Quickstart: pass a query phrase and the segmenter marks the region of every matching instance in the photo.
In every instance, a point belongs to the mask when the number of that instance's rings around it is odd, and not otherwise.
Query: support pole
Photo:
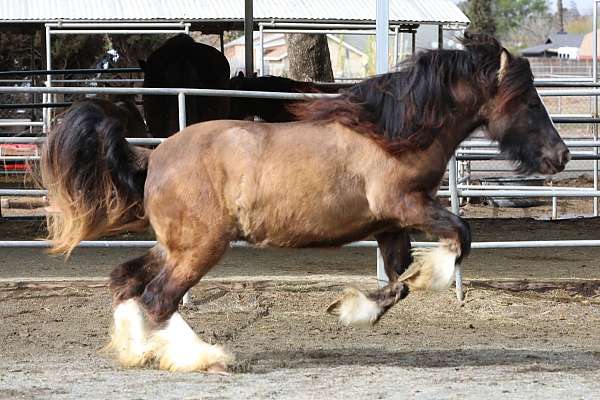
[[[460,209],[457,184],[457,164],[455,156],[453,155],[450,160],[449,165],[449,185],[450,197],[452,212],[458,216]],[[464,299],[464,294],[462,286],[462,274],[460,265],[455,265],[455,273],[456,295],[458,300],[461,301]]]
[[[265,74],[264,65],[265,67],[264,58],[264,34],[263,27],[261,24],[259,27],[259,51],[258,51],[260,59],[260,64],[259,76],[264,76]]]
[[[381,287],[385,286],[389,281],[389,280],[386,273],[385,272],[385,265],[384,260],[382,256],[381,250],[378,248],[376,249],[377,263],[377,274],[378,286]]]
[[[47,24],[45,27],[45,49],[46,61],[45,66],[46,70],[52,70],[51,57],[51,35],[50,28]],[[45,108],[43,112],[43,130],[45,134],[48,134],[50,129],[50,120],[51,112],[50,108]],[[49,93],[45,93],[47,94],[43,94],[43,103],[51,103],[51,99],[52,95]],[[51,87],[51,74],[47,74],[45,86],[47,87]]]
[[[177,95],[178,103],[178,113],[179,129],[180,131],[184,129],[187,125],[186,108],[185,93],[180,93]]]
[[[389,51],[388,47],[389,41],[389,0],[377,0],[376,7],[376,74],[383,74],[389,72],[389,62],[388,57]],[[384,262],[381,256],[381,253],[378,247],[377,252],[377,275],[379,287],[383,287],[387,282],[387,277],[385,273],[385,269]]]
[[[597,64],[598,54],[598,23],[597,19],[598,7],[598,1],[594,0],[593,5],[593,34],[592,41],[593,39],[592,47],[593,45],[592,53],[593,57],[592,64],[592,70],[593,80],[595,84],[598,82],[598,68]],[[594,190],[598,190],[598,173],[599,167],[598,160],[593,160],[593,184]],[[598,203],[598,199],[596,196],[593,200],[593,216],[599,216]],[[595,96],[593,100],[594,108],[594,113],[593,117],[598,117],[598,113],[599,109],[598,104],[598,96]],[[593,136],[594,140],[598,140],[598,125],[596,122],[593,126]],[[598,154],[598,148],[595,148],[593,153]]]
[[[388,47],[389,41],[389,0],[377,0],[376,15],[376,74],[383,74],[389,72],[389,62],[388,57],[389,51]]]
[[[395,69],[399,61],[399,33],[399,28],[397,25],[394,29],[394,45],[393,62],[393,66]]]
[[[179,129],[181,132],[186,126],[187,121],[186,114],[186,107],[185,94],[180,92],[177,96],[178,104],[178,109]],[[190,292],[188,290],[184,295],[182,299],[182,304],[185,306],[190,304],[191,300]]]
[[[246,77],[252,77],[254,73],[253,29],[254,22],[253,19],[253,0],[245,0],[245,17],[244,22],[245,44],[245,73]]]

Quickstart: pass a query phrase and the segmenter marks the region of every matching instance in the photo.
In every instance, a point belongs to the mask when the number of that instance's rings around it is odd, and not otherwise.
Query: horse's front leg
[[[393,282],[397,280],[398,276],[403,274],[412,262],[410,238],[406,229],[401,229],[396,231],[382,232],[374,235],[377,241],[380,252],[384,261],[385,271],[389,281]]]
[[[412,261],[410,238],[406,230],[402,229],[394,231],[382,232],[375,236],[384,261],[385,271],[389,281],[386,286],[366,294],[354,288],[347,289],[342,297],[330,305],[327,311],[332,314],[338,315],[341,322],[347,325],[365,325],[374,324],[393,306],[408,295],[409,289],[407,285],[397,280],[399,276],[406,271]]]
[[[376,235],[386,266],[386,270],[390,283],[384,287],[366,294],[354,288],[347,289],[342,297],[330,305],[327,311],[339,316],[341,322],[347,325],[367,325],[376,323],[393,305],[408,295],[410,289],[444,289],[449,286],[454,276],[455,266],[470,252],[471,240],[470,227],[464,220],[443,208],[427,195],[422,193],[404,195],[400,202],[394,206],[391,212],[402,235],[388,233]],[[405,231],[409,228],[418,229],[428,234],[437,236],[440,240],[440,246],[432,249],[417,249],[412,252],[412,262],[410,255],[410,241]],[[409,263],[408,269],[404,270]]]
[[[470,252],[471,244],[471,235],[470,228],[467,222],[438,204],[425,193],[416,193],[405,196],[395,211],[398,218],[398,223],[403,227],[416,229],[439,238],[441,245],[432,249],[418,249],[413,252],[413,261],[407,271],[399,277],[399,281],[405,282],[413,289],[443,289],[449,286],[454,276],[455,265],[460,263]]]

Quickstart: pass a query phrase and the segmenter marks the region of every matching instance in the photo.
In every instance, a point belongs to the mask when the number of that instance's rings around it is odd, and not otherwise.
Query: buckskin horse
[[[48,138],[42,160],[42,176],[53,205],[62,212],[49,215],[50,238],[56,252],[70,253],[79,241],[129,229],[153,228],[158,244],[145,255],[117,266],[110,275],[110,286],[114,301],[114,330],[110,346],[122,366],[154,365],[164,370],[223,372],[233,357],[221,347],[202,342],[177,311],[182,296],[216,264],[233,240],[245,240],[259,246],[291,247],[338,246],[374,234],[383,254],[390,285],[368,294],[353,289],[328,309],[347,324],[375,323],[388,309],[414,289],[447,288],[451,282],[455,265],[470,253],[471,234],[467,223],[435,202],[434,197],[448,161],[459,143],[477,127],[483,127],[521,172],[550,174],[563,170],[570,156],[535,88],[528,60],[513,56],[491,37],[466,35],[463,50],[433,50],[419,53],[396,72],[377,76],[357,84],[337,98],[319,99],[296,106],[295,112],[301,121],[276,124],[223,120],[192,125],[151,151],[127,146],[123,138],[123,128],[117,120],[104,115],[102,109],[88,104],[73,107]],[[410,254],[407,229],[417,229],[440,238],[439,247]]]

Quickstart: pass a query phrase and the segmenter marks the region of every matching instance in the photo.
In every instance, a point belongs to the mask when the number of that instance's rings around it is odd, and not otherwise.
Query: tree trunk
[[[289,71],[289,78],[302,81],[333,82],[334,78],[326,35],[322,34],[287,34],[286,39],[288,49]]]
[[[557,0],[558,15],[559,23],[559,31],[560,33],[564,33],[564,24],[563,7],[562,0]]]

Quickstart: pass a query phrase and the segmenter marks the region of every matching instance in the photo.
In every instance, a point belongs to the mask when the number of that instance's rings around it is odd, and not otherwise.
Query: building
[[[558,32],[547,38],[543,45],[542,44],[527,48],[521,51],[522,56],[527,57],[554,57],[573,60],[578,59],[580,47],[584,38],[584,34],[572,34],[564,32]]]
[[[360,79],[375,74],[375,39],[374,35],[336,34],[327,34],[330,56],[334,77],[339,81]],[[260,35],[257,31],[253,34],[255,69],[258,75],[264,75],[287,76],[288,66],[287,46],[284,34],[278,33],[263,33],[263,44],[264,71],[261,70],[260,53]],[[244,48],[245,40],[243,35],[224,45],[224,52],[230,63],[232,76],[244,70]],[[398,46],[396,47],[395,40],[392,36],[389,45],[390,53],[390,66],[410,55],[412,51],[411,34],[400,34]],[[423,49],[436,48],[438,44],[437,33],[437,27],[427,26],[420,26],[417,30],[415,38],[417,51]],[[461,32],[447,30],[444,34],[444,48],[461,48],[455,36]],[[395,58],[393,53],[397,47],[399,53]]]

